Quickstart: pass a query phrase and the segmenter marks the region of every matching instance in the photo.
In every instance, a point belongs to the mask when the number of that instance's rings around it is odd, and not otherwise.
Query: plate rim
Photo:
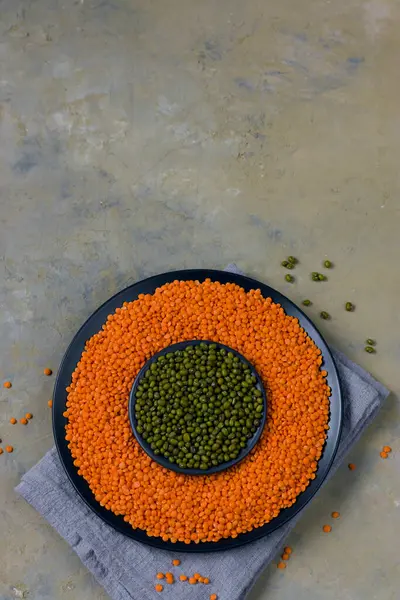
[[[313,322],[294,302],[272,287],[257,280],[244,275],[216,269],[183,269],[160,273],[136,282],[119,291],[104,302],[87,318],[73,337],[64,354],[57,373],[53,394],[52,423],[54,439],[60,461],[73,487],[80,497],[96,516],[109,526],[121,533],[135,540],[160,549],[187,552],[211,552],[232,549],[259,539],[271,533],[293,519],[302,509],[306,507],[325,481],[336,455],[341,437],[343,422],[343,397],[339,375],[332,353],[326,341]],[[181,542],[174,543],[150,536],[143,530],[135,529],[120,516],[116,515],[103,507],[97,502],[86,481],[78,472],[75,466],[65,436],[65,425],[67,420],[62,414],[66,408],[66,386],[64,380],[68,371],[71,375],[79,360],[86,343],[104,324],[108,315],[112,313],[125,302],[133,302],[141,293],[153,293],[160,286],[175,280],[199,280],[203,281],[207,278],[224,283],[234,283],[246,289],[260,289],[264,297],[271,297],[272,301],[281,305],[286,313],[299,319],[300,324],[321,351],[324,363],[329,363],[327,380],[332,392],[330,398],[330,415],[328,436],[323,453],[318,463],[318,469],[322,466],[321,477],[317,476],[298,497],[291,507],[281,510],[277,517],[262,526],[245,533],[240,534],[235,538],[224,538],[216,542],[185,543]],[[138,288],[148,287],[153,285],[152,292],[144,292]],[[333,412],[332,408],[332,400],[338,400]],[[329,456],[324,455],[329,444]],[[107,312],[103,320],[102,313],[106,308]],[[331,425],[332,418],[334,418],[335,430]],[[124,297],[130,294],[135,294],[130,299]],[[91,333],[84,333],[91,329],[95,330]],[[71,358],[74,366],[70,368]],[[65,401],[62,406],[62,395]],[[85,338],[82,346],[83,333]],[[68,386],[71,378],[69,375]]]

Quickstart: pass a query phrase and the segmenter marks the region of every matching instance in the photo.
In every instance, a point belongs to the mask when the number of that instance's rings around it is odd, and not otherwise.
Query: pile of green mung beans
[[[136,431],[150,446],[155,455],[163,456],[181,468],[206,470],[236,458],[247,445],[261,423],[264,410],[263,394],[257,386],[257,380],[247,363],[240,360],[238,356],[214,344],[199,343],[160,356],[151,364],[138,384],[135,395]]]

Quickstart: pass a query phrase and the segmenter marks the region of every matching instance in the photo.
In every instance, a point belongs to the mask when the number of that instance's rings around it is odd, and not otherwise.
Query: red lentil
[[[332,518],[336,519],[340,517],[340,513],[336,511],[333,511],[331,517],[332,515]]]
[[[332,529],[333,528],[329,525],[324,525],[323,527],[323,531],[326,533],[330,533]]]
[[[85,478],[99,503],[118,515],[123,515],[126,522],[164,540],[191,542],[212,541],[232,537],[261,526],[277,516],[282,509],[293,505],[297,497],[315,477],[317,462],[322,453],[328,427],[330,390],[320,369],[322,362],[321,352],[300,326],[297,319],[286,315],[281,306],[263,298],[259,290],[246,291],[234,284],[222,284],[208,280],[202,283],[194,281],[175,281],[116,309],[101,330],[88,341],[68,388],[66,438],[79,474]],[[128,399],[133,380],[147,359],[164,347],[183,340],[198,338],[213,340],[230,346],[244,355],[257,369],[265,384],[268,398],[268,423],[254,451],[235,468],[207,477],[191,477],[172,472],[152,461],[139,446],[131,431],[127,408]]]
[[[286,567],[286,563],[284,562],[280,562],[277,564],[277,568],[280,569],[285,569]]]
[[[384,446],[382,450],[387,453],[390,453],[392,450],[393,449],[389,446]]]
[[[174,559],[172,562],[173,566],[179,566],[181,563],[182,562],[178,559]]]
[[[25,418],[29,420],[33,418],[33,415],[30,413],[26,413],[25,416]]]
[[[14,449],[13,446],[9,445],[8,444],[5,449],[7,453],[12,453]]]
[[[17,423],[17,419],[13,417],[14,418],[10,418],[9,422],[11,423],[9,424],[15,424]]]
[[[27,425],[28,421],[26,418],[21,418],[20,421],[21,424],[26,425]]]
[[[52,375],[52,370],[49,368],[45,368],[43,372],[44,374],[44,375],[48,376]]]
[[[155,587],[155,591],[160,592],[164,591],[163,590],[163,585],[159,584],[156,584]]]
[[[3,386],[8,389],[12,387],[12,383],[9,381],[5,381],[7,382],[4,382]]]

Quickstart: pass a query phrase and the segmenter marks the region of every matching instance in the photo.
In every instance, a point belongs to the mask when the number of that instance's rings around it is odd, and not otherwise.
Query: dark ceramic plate
[[[120,532],[136,540],[162,549],[186,552],[208,552],[233,548],[258,539],[269,534],[289,521],[309,503],[324,481],[334,460],[340,439],[343,412],[341,390],[336,367],[331,353],[325,341],[309,318],[292,302],[280,293],[266,285],[247,277],[222,271],[201,269],[177,271],[160,274],[139,282],[119,292],[93,313],[75,336],[65,354],[58,373],[53,398],[53,430],[56,444],[61,461],[73,486],[84,501],[103,521]],[[195,543],[191,544],[165,542],[160,538],[149,537],[144,531],[132,528],[121,516],[117,516],[100,505],[95,499],[87,483],[77,472],[65,438],[65,426],[67,421],[63,414],[66,409],[67,394],[66,389],[88,339],[100,330],[108,315],[125,302],[133,301],[141,294],[152,294],[156,288],[176,280],[198,280],[202,282],[207,278],[222,283],[234,283],[242,287],[247,292],[253,289],[259,289],[264,297],[270,297],[275,302],[281,304],[286,313],[299,319],[300,324],[322,352],[323,366],[327,373],[327,382],[331,389],[329,430],[323,453],[319,461],[316,476],[304,492],[299,495],[294,505],[281,511],[277,517],[263,526],[233,538],[223,539],[218,542]]]
[[[235,350],[223,344],[207,340],[192,340],[182,342],[166,347],[149,359],[139,372],[132,387],[129,403],[129,417],[134,434],[137,440],[143,449],[152,459],[160,464],[164,467],[180,473],[191,475],[209,475],[226,469],[238,463],[245,458],[254,447],[260,437],[265,425],[267,409],[266,394],[261,378],[254,367],[245,357]],[[241,362],[246,364],[251,370],[251,374],[255,376],[257,380],[256,387],[261,391],[263,399],[263,412],[261,422],[259,426],[253,435],[248,441],[247,446],[241,450],[237,458],[231,460],[205,470],[189,468],[182,468],[175,464],[170,462],[167,458],[155,454],[148,443],[142,437],[137,430],[137,423],[135,412],[136,391],[139,384],[152,363],[156,361],[159,357],[171,352],[182,350],[187,347],[202,344],[215,344],[219,349],[223,349],[234,354]]]

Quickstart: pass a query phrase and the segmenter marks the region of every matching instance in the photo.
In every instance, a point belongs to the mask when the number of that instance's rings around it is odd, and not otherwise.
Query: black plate
[[[272,532],[293,518],[314,496],[326,478],[337,451],[342,427],[342,397],[337,370],[330,351],[325,341],[312,322],[299,308],[283,295],[268,286],[247,277],[222,271],[201,269],[176,271],[154,276],[130,286],[116,294],[91,315],[75,336],[65,354],[58,373],[53,398],[53,431],[60,458],[69,478],[76,490],[89,507],[106,523],[122,533],[138,541],[163,549],[186,552],[207,552],[233,548],[258,539]],[[156,288],[176,280],[196,280],[203,281],[207,278],[222,283],[234,283],[242,287],[247,292],[253,289],[259,289],[264,297],[270,297],[275,302],[281,304],[286,313],[299,319],[300,324],[322,352],[324,370],[328,371],[327,382],[331,389],[329,429],[323,453],[319,461],[316,476],[304,492],[299,495],[294,505],[281,511],[278,516],[268,523],[249,532],[241,534],[236,538],[223,539],[218,542],[209,542],[194,544],[164,542],[161,538],[150,537],[142,530],[134,529],[119,516],[115,515],[100,505],[95,499],[87,483],[77,472],[65,438],[65,426],[68,420],[62,415],[66,408],[67,393],[65,388],[71,383],[71,377],[82,354],[86,341],[99,331],[109,315],[125,302],[133,301],[141,294],[152,294]]]
[[[136,377],[131,390],[129,402],[129,416],[132,429],[138,442],[145,452],[156,462],[160,464],[164,467],[173,471],[190,475],[209,475],[229,468],[243,460],[254,447],[260,437],[265,425],[267,410],[266,393],[261,378],[253,365],[242,355],[234,349],[220,343],[207,340],[189,340],[168,346],[152,356],[141,369]],[[219,349],[223,349],[234,354],[241,362],[246,364],[251,370],[251,374],[255,376],[257,380],[257,388],[261,391],[263,400],[263,412],[261,422],[256,431],[249,440],[245,448],[241,450],[236,458],[205,470],[189,468],[182,468],[160,455],[156,455],[149,444],[142,437],[137,430],[137,422],[134,409],[135,405],[135,395],[137,387],[148,369],[159,357],[171,352],[175,352],[183,349],[189,346],[195,346],[201,344],[215,344]]]

